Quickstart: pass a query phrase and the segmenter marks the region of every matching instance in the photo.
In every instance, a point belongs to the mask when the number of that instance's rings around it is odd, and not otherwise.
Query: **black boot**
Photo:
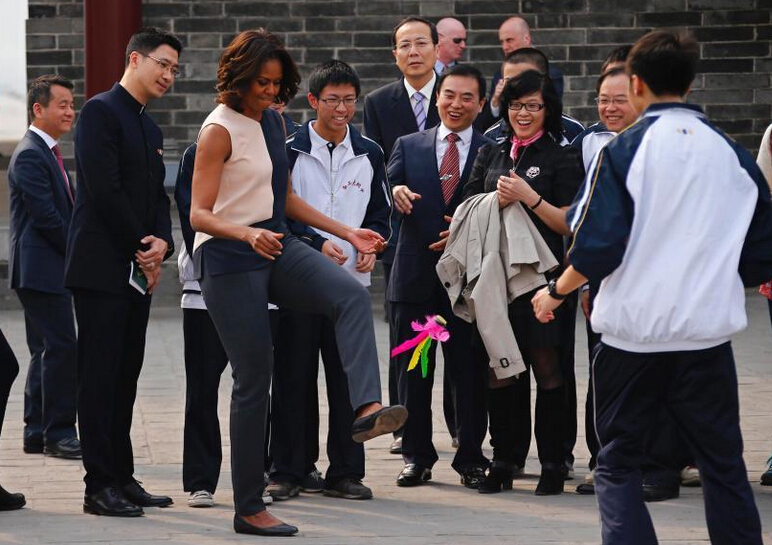
[[[563,418],[565,410],[565,387],[561,386],[548,390],[538,388],[536,404],[536,427],[535,432],[539,456],[542,467],[541,477],[536,490],[536,495],[549,495],[562,493],[565,476],[563,461]]]
[[[504,490],[512,490],[512,484],[515,472],[517,466],[513,463],[498,461],[494,461],[483,481],[478,487],[478,492],[482,494],[487,494],[498,493]]]

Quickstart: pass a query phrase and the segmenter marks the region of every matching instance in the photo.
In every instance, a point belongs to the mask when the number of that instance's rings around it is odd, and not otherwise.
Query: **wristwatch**
[[[567,296],[567,294],[561,294],[557,292],[556,282],[557,283],[556,279],[554,279],[549,281],[548,286],[548,294],[553,298],[560,301],[564,300]]]

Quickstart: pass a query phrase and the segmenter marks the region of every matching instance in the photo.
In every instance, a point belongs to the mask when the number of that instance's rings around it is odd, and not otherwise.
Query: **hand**
[[[499,102],[500,104],[500,96],[507,81],[502,78],[498,82],[491,98],[491,106],[495,108],[500,108]]]
[[[245,238],[247,243],[251,246],[254,251],[263,257],[272,261],[281,254],[282,245],[280,241],[285,235],[282,233],[278,233],[259,228],[250,228],[248,233]]]
[[[412,201],[420,199],[422,195],[412,192],[406,185],[397,185],[392,190],[394,204],[398,211],[403,214],[408,215],[411,213],[413,206]]]
[[[590,296],[589,290],[585,290],[581,292],[580,299],[581,307],[583,311],[585,317],[589,322],[591,313]]]
[[[150,294],[152,294],[160,279],[161,273],[161,267],[155,267],[152,269],[141,268],[142,271],[146,278],[148,283],[147,292]]]
[[[439,232],[440,239],[438,241],[429,245],[429,249],[439,252],[444,251],[450,234],[450,229]],[[453,218],[447,215],[443,217],[445,221],[450,224]]]
[[[549,295],[548,288],[544,287],[535,294],[531,302],[533,306],[535,315],[538,320],[543,323],[547,323],[555,318],[553,311],[563,302],[556,299]]]
[[[152,235],[143,238],[140,242],[151,247],[145,251],[137,251],[135,255],[136,260],[140,267],[151,270],[159,268],[168,249],[168,243],[164,240]]]
[[[362,228],[349,230],[346,236],[346,241],[352,244],[357,251],[361,254],[373,254],[382,252],[386,245],[384,238],[373,230]]]
[[[363,273],[367,273],[371,272],[374,268],[376,260],[375,254],[363,254],[359,253],[357,256],[357,261],[355,269],[358,272]]]
[[[328,240],[323,243],[321,250],[321,253],[330,259],[335,263],[339,265],[343,265],[347,260],[348,258],[339,247],[329,240]]]
[[[503,200],[506,204],[519,201],[529,206],[535,205],[540,196],[521,178],[510,171],[511,177],[504,176],[500,176],[497,185],[497,192],[500,198],[500,204]]]

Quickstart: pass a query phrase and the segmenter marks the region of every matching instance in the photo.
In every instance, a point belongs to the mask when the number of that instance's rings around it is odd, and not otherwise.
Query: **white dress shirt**
[[[38,128],[33,125],[29,125],[29,130],[41,137],[49,148],[50,149],[57,145],[57,140],[56,140],[44,131]]]
[[[463,173],[471,145],[474,127],[470,126],[463,131],[456,133],[460,139],[455,143],[459,152],[459,176]],[[447,137],[452,131],[441,123],[437,130],[436,153],[437,165],[439,170],[448,145]]]
[[[404,85],[410,99],[411,110],[414,110],[416,103],[412,96],[417,92],[421,92],[424,98],[422,100],[424,111],[428,121],[429,110],[429,106],[434,87],[437,77],[436,73],[432,72],[432,77],[422,89],[414,89],[408,82],[406,78],[403,79]],[[424,128],[430,128],[425,126]]]

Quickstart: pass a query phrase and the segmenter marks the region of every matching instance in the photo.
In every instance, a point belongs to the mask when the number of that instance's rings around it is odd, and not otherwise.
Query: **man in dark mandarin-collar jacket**
[[[78,413],[86,477],[85,512],[113,516],[141,516],[143,507],[171,505],[171,497],[149,495],[135,480],[130,430],[138,377],[143,363],[145,338],[151,298],[129,284],[130,270],[141,271],[147,279],[148,293],[157,285],[162,261],[173,253],[168,197],[164,189],[163,139],[161,131],[144,110],[148,101],[161,97],[177,75],[180,43],[176,37],[162,30],[143,29],[133,35],[127,47],[125,72],[121,80],[109,91],[95,96],[84,105],[76,130],[76,163],[79,186],[67,247],[66,284],[73,292],[79,329],[78,356]]]

